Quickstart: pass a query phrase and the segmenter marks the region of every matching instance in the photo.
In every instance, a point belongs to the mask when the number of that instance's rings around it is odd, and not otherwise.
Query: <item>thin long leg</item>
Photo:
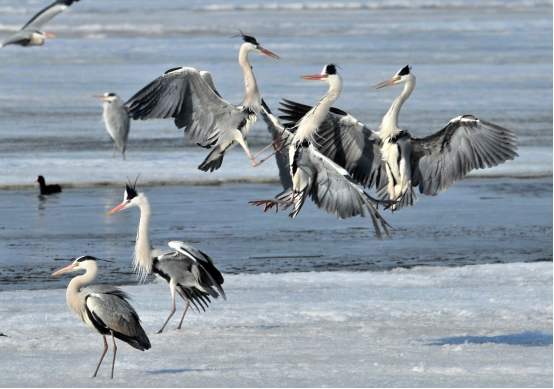
[[[278,139],[265,148],[257,154],[255,156],[251,157],[251,162],[253,166],[253,167],[257,167],[277,153],[282,151],[287,145],[287,142],[288,138],[284,138],[286,139],[280,140]],[[257,162],[252,161],[256,158],[262,153],[273,145],[275,145],[275,150],[269,155],[263,159]],[[277,146],[277,142],[282,142],[281,146]]]
[[[103,336],[104,344],[104,348],[103,353],[98,364],[96,369],[92,377],[92,378],[96,377],[97,373],[105,355],[108,349],[107,341],[106,340],[106,336]]]
[[[113,157],[115,160],[116,156],[116,147],[114,142],[113,151]]]
[[[124,150],[122,154],[123,155],[123,159],[125,162],[126,159]]]
[[[113,342],[113,358],[111,374],[111,379],[113,379],[113,375],[115,362],[116,357],[117,347],[115,342],[115,338],[113,332],[114,331],[110,331],[112,336]]]
[[[183,315],[177,329],[181,329],[182,324],[187,311],[189,307],[190,303],[189,299],[188,299],[183,291],[180,288],[176,290],[178,291],[178,292],[185,301],[186,303],[186,307],[184,311]]]
[[[280,147],[280,148],[276,145],[280,142],[287,142],[285,141],[289,138],[288,137],[281,139],[283,133],[282,131],[277,139],[276,139],[271,143],[255,155],[250,157],[252,158],[250,159],[254,159],[258,157],[264,152],[273,146],[275,146],[276,149],[281,149],[284,147]]]
[[[170,319],[172,317],[176,310],[175,293],[175,287],[172,287],[170,284],[170,287],[172,295],[172,309],[169,316],[166,321],[162,327],[157,333],[157,334],[162,333],[162,332]]]

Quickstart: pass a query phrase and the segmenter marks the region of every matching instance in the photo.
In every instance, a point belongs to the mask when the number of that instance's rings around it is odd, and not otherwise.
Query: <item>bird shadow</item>
[[[511,334],[495,336],[464,336],[444,338],[439,339],[432,343],[427,344],[433,346],[472,344],[483,344],[487,343],[504,344],[518,346],[534,347],[539,346],[545,347],[553,344],[553,334],[549,334],[541,331],[526,331],[519,334]]]

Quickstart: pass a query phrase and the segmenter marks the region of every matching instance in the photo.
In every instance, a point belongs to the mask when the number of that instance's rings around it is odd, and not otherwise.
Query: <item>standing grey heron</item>
[[[472,170],[496,166],[517,157],[517,136],[511,131],[497,125],[480,120],[471,115],[464,115],[452,119],[445,128],[424,138],[414,138],[408,131],[400,129],[398,125],[398,118],[400,110],[415,88],[416,78],[411,72],[410,65],[398,70],[394,77],[375,86],[375,89],[401,84],[405,85],[401,95],[396,99],[383,119],[379,132],[373,131],[345,112],[335,108],[331,108],[315,138],[321,152],[343,167],[363,186],[369,188],[376,184],[378,198],[397,201],[390,208],[394,211],[412,206],[418,198],[414,189],[417,185],[421,194],[434,196],[446,190]],[[312,107],[285,100],[282,118],[294,121]]]
[[[331,106],[338,98],[342,89],[342,79],[338,73],[336,65],[328,64],[323,69],[321,74],[302,76],[303,79],[316,80],[329,84],[329,90],[312,109],[307,112],[292,128],[287,129],[281,125],[268,109],[264,113],[265,121],[276,128],[271,130],[274,134],[279,133],[291,139],[288,152],[289,156],[290,176],[292,180],[292,187],[277,195],[274,199],[250,201],[254,206],[264,205],[264,211],[282,204],[285,208],[294,207],[289,216],[294,219],[300,211],[308,195],[318,207],[340,219],[344,219],[359,216],[366,217],[366,208],[372,219],[378,239],[382,239],[380,224],[388,235],[387,226],[390,226],[374,206],[380,203],[389,204],[374,199],[362,190],[349,175],[347,171],[320,153],[313,144],[315,135]]]
[[[90,285],[82,289],[81,288],[93,281],[97,274],[97,258],[90,256],[79,256],[72,264],[53,273],[52,276],[68,272],[85,270],[85,274],[74,277],[69,283],[66,294],[66,299],[69,306],[89,327],[102,335],[104,342],[104,350],[96,369],[92,377],[96,377],[97,373],[108,348],[106,336],[111,335],[113,342],[113,357],[111,373],[112,380],[117,349],[115,338],[120,339],[136,349],[143,351],[151,348],[150,342],[140,323],[139,316],[127,300],[129,296],[117,287],[108,285]]]
[[[133,265],[135,270],[142,280],[151,273],[169,283],[172,299],[172,309],[169,316],[162,327],[157,333],[161,333],[176,310],[175,291],[185,300],[186,306],[182,317],[177,329],[181,328],[183,320],[191,302],[198,310],[198,305],[205,311],[211,301],[209,297],[217,298],[221,295],[226,300],[225,294],[221,286],[224,282],[224,278],[214,265],[212,260],[208,255],[181,241],[172,241],[167,244],[177,251],[172,251],[160,249],[154,249],[151,245],[149,229],[151,214],[151,207],[148,199],[144,193],[137,193],[134,187],[126,185],[124,201],[106,215],[110,215],[121,210],[137,206],[141,212],[135,248]]]
[[[253,161],[261,154],[251,155],[246,138],[261,109],[261,99],[256,80],[248,59],[249,52],[264,54],[276,59],[280,57],[262,47],[255,37],[241,34],[243,42],[239,52],[239,64],[244,71],[246,96],[238,106],[231,104],[221,98],[208,72],[198,72],[195,68],[185,67],[170,69],[139,91],[126,103],[129,107],[129,114],[132,119],[174,118],[174,122],[178,129],[185,127],[185,135],[200,146],[212,150],[208,156],[198,168],[203,171],[213,171],[220,168],[225,155],[240,143],[254,167],[262,163]]]
[[[36,46],[41,46],[45,43],[45,38],[54,38],[55,35],[46,33],[41,30],[42,26],[53,18],[53,17],[62,12],[75,2],[80,0],[57,0],[38,13],[28,22],[24,25],[20,31],[2,42],[0,48],[12,44],[25,47]]]
[[[116,158],[116,149],[122,153],[123,160],[126,160],[125,152],[128,136],[130,129],[130,121],[128,113],[128,108],[124,106],[124,101],[116,94],[107,92],[102,95],[93,95],[93,97],[103,99],[103,113],[102,117],[109,135],[114,142],[113,153],[113,158]]]

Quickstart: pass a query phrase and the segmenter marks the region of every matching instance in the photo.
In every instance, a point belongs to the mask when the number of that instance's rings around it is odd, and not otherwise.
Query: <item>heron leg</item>
[[[185,301],[186,302],[186,306],[182,317],[180,322],[177,328],[175,329],[181,329],[182,324],[187,311],[189,307],[190,303],[189,299],[188,299],[183,291],[182,291],[180,287],[177,291]]]
[[[108,345],[106,340],[106,336],[103,336],[104,344],[104,348],[103,353],[98,364],[96,369],[92,377],[92,378],[96,377],[97,373],[105,355],[108,349]]]
[[[114,142],[113,151],[113,159],[117,158],[116,157],[116,146]]]
[[[282,142],[281,146],[277,146],[275,142],[271,144],[255,156],[253,157],[254,159],[258,156],[264,151],[271,146],[275,145],[275,150],[269,155],[263,159],[257,162],[251,161],[253,167],[257,167],[270,158],[274,155],[280,152],[282,153],[282,151],[287,145],[286,141],[287,139],[286,137]]]
[[[113,342],[113,358],[111,374],[111,379],[113,379],[113,375],[115,362],[116,357],[117,347],[115,342],[115,338],[113,332],[114,331],[110,331],[112,336]]]
[[[294,203],[294,192],[293,190],[290,200],[286,200],[272,199],[263,200],[249,201],[250,204],[257,206],[264,205],[264,212],[265,212],[275,206],[276,212],[277,214],[278,210],[279,204],[286,205],[293,205]]]
[[[126,160],[125,153],[125,152],[122,153],[123,158],[124,162]]]
[[[172,295],[172,309],[169,316],[166,321],[162,327],[157,333],[158,334],[162,333],[165,327],[170,319],[174,314],[176,310],[175,293],[175,286],[171,284],[170,283],[170,287]]]

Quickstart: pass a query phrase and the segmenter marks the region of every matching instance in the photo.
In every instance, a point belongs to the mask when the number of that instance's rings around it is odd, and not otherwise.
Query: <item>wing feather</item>
[[[23,26],[21,30],[27,29],[28,30],[40,30],[44,24],[51,20],[53,17],[62,12],[75,2],[80,0],[57,0],[37,13],[37,14]]]
[[[451,120],[449,124],[439,132],[424,138],[413,138],[412,167],[412,184],[420,187],[420,193],[428,195],[435,195],[451,187],[453,183],[461,179],[471,170],[497,166],[518,156],[517,151],[517,136],[511,131],[491,123],[480,120],[470,115],[465,115]]]

